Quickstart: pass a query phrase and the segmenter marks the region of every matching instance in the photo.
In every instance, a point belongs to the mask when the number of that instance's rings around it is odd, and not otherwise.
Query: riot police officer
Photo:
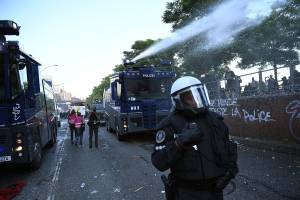
[[[152,156],[152,163],[158,170],[163,171],[170,169],[170,173],[168,178],[162,177],[165,185],[166,195],[168,200],[174,199],[179,200],[183,199],[188,200],[198,199],[205,200],[223,200],[223,190],[230,181],[238,173],[237,160],[237,147],[235,143],[229,140],[229,134],[228,129],[223,120],[222,116],[208,110],[210,102],[206,87],[197,79],[193,77],[188,76],[177,79],[173,84],[171,90],[171,97],[174,108],[170,115],[157,125],[156,142]]]

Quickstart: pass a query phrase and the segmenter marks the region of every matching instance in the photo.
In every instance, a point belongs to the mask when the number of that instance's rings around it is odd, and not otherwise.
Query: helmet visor
[[[184,106],[186,106],[194,108],[199,108],[208,107],[210,104],[210,102],[206,87],[205,85],[196,85],[198,86],[193,86],[183,91],[178,94],[180,99],[180,100]]]

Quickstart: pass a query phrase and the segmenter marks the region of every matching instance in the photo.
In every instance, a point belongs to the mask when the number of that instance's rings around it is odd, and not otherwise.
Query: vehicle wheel
[[[119,141],[124,141],[124,136],[120,134],[119,128],[120,127],[116,126],[116,134]]]
[[[49,147],[55,146],[53,145],[56,143],[57,139],[57,128],[56,127],[52,127],[51,130],[51,139],[49,143]]]
[[[106,120],[106,130],[109,131],[109,127],[108,120]]]
[[[33,159],[30,164],[30,169],[34,171],[40,168],[42,159],[42,150],[41,143],[38,141],[37,140],[34,144],[34,155]]]
[[[106,123],[106,128],[108,132],[112,133],[112,131],[113,131],[111,127],[110,128],[109,120],[107,120]]]

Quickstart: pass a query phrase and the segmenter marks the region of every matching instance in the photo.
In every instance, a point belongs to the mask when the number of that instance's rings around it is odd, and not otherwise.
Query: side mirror
[[[111,83],[111,94],[112,100],[117,100],[117,84],[115,81]]]

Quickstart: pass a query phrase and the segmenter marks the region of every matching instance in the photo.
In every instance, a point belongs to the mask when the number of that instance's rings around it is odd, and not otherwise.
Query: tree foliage
[[[242,68],[249,68],[258,65],[262,67],[269,65],[295,65],[299,63],[298,55],[295,49],[299,50],[300,30],[300,0],[289,0],[287,5],[281,9],[274,12],[263,23],[256,27],[244,31],[236,37],[233,43],[227,46],[206,51],[194,51],[202,40],[201,36],[193,38],[182,44],[180,49],[177,53],[178,57],[184,61],[181,64],[182,71],[198,74],[207,73],[211,71],[220,72],[226,70],[228,64],[239,57],[241,61],[238,65]],[[208,13],[213,6],[222,1],[218,0],[176,0],[168,3],[162,17],[164,22],[172,25],[174,31],[190,22],[192,20],[198,19]]]
[[[86,101],[88,105],[92,105],[90,104],[96,101],[102,101],[103,99],[103,93],[105,88],[106,90],[109,86],[110,82],[110,76],[105,76],[107,77],[104,77],[99,85],[94,87],[91,96],[90,94]]]
[[[278,12],[275,12],[265,21],[261,25],[240,34],[235,43],[231,46],[231,50],[237,53],[242,60],[238,65],[242,68],[249,68],[258,65],[263,67],[269,65],[275,66],[278,65],[285,65],[289,66],[298,64],[299,62],[298,55],[295,49],[300,49],[300,1],[290,1],[289,4]]]
[[[176,1],[169,2],[167,3],[166,8],[162,16],[163,22],[167,23],[172,24],[173,29],[175,30],[185,25],[195,18],[198,18],[205,15],[205,14],[209,12],[210,8],[214,5],[219,2],[221,2],[221,0],[174,0]]]
[[[160,41],[160,39],[156,40],[149,39],[145,40],[141,40],[135,41],[135,43],[131,46],[131,50],[129,51],[125,51],[123,52],[124,56],[124,59],[132,60],[134,58],[144,51],[152,45]],[[151,65],[151,64],[155,65],[159,65],[162,59],[163,60],[168,60],[172,62],[173,64],[174,60],[174,57],[175,51],[171,49],[171,50],[166,51],[153,56],[152,56],[138,60],[137,64],[135,66]]]
[[[144,40],[136,40],[132,46],[130,51],[125,51],[123,52],[124,60],[131,60],[138,55],[143,51],[159,40],[156,41],[151,39],[148,39]],[[87,98],[87,103],[90,104],[95,101],[102,101],[103,99],[103,95],[104,89],[108,89],[110,82],[110,76],[112,75],[109,75],[102,79],[101,83],[97,86],[95,86],[93,90],[91,95]],[[161,60],[166,59],[170,60],[172,63],[174,60],[174,51],[170,50],[171,51],[164,52],[160,54],[143,59],[139,60],[133,67],[136,66],[140,66],[152,64],[157,65],[159,64]],[[117,72],[122,71],[126,68],[123,64],[117,64],[113,69],[113,73]],[[180,74],[180,70],[176,70],[179,72]]]

